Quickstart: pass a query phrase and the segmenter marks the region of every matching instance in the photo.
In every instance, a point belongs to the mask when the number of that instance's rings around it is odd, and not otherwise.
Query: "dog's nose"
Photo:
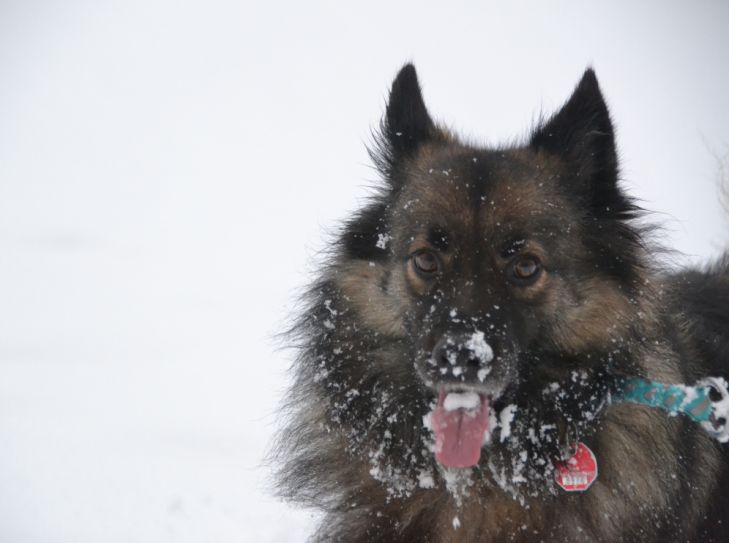
[[[430,362],[430,372],[434,379],[440,381],[473,382],[483,382],[490,370],[494,355],[491,347],[485,339],[483,331],[472,333],[447,334],[438,341],[433,350]]]

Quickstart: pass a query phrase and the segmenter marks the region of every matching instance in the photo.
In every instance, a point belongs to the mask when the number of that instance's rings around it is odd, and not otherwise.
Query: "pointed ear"
[[[385,118],[383,122],[383,135],[386,139],[394,162],[412,153],[424,142],[433,137],[436,129],[424,103],[415,68],[412,64],[406,64],[400,71],[393,82],[388,101]]]
[[[570,171],[568,189],[582,194],[594,211],[601,215],[605,212],[624,212],[629,204],[618,188],[618,167],[614,133],[607,106],[600,91],[596,76],[592,69],[587,69],[572,95],[562,108],[552,117],[535,131],[531,138],[530,146],[536,150],[542,150],[560,157],[566,162]]]

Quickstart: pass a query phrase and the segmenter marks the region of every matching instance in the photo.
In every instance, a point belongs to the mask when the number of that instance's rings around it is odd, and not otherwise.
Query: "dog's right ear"
[[[381,124],[378,147],[373,154],[376,163],[392,183],[396,175],[397,167],[401,161],[413,155],[420,145],[431,139],[437,134],[437,130],[427,110],[422,95],[415,68],[409,63],[402,67],[393,82],[389,95],[385,116]]]
[[[393,82],[386,111],[385,124],[385,135],[394,154],[402,156],[413,153],[420,144],[432,137],[435,130],[434,124],[426,108],[422,95],[415,68],[412,64],[406,64],[400,71]]]

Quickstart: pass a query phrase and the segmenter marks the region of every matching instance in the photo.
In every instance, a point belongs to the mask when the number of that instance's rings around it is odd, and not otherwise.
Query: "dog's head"
[[[454,467],[474,466],[497,421],[494,415],[508,406],[497,450],[506,435],[518,433],[505,427],[516,408],[542,431],[561,424],[579,426],[585,413],[600,402],[598,379],[618,363],[627,338],[635,335],[634,298],[641,285],[640,237],[630,223],[638,210],[618,187],[618,168],[613,127],[593,70],[587,70],[570,98],[556,114],[538,126],[524,145],[485,149],[462,141],[433,121],[425,106],[414,68],[407,64],[395,78],[373,158],[388,183],[371,204],[347,224],[342,239],[342,249],[329,275],[333,289],[322,288],[319,322],[323,324],[315,354],[331,383],[339,418],[364,419],[361,428],[371,431],[378,426],[373,413],[395,404],[397,427],[382,426],[390,441],[413,439],[424,411],[431,411],[430,425],[435,435],[435,453],[439,463]],[[365,388],[386,394],[388,401],[361,398]]]

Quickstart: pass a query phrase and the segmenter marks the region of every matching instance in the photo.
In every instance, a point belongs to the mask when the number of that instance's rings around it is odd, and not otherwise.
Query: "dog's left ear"
[[[570,169],[572,183],[571,190],[576,190],[583,195],[593,211],[599,215],[610,214],[621,211],[626,202],[618,187],[618,166],[613,127],[607,106],[600,90],[595,73],[592,69],[587,69],[572,95],[561,109],[532,135],[530,145],[534,150],[542,150],[560,157],[565,161]]]

